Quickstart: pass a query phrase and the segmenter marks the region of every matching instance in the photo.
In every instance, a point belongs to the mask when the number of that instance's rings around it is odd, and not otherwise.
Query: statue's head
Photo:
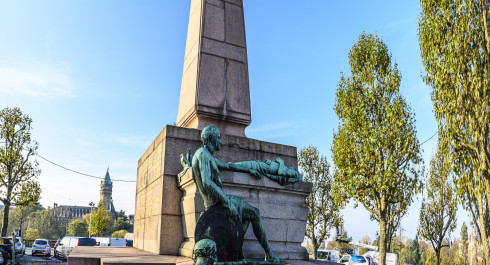
[[[218,261],[217,254],[217,249],[216,245],[214,241],[210,239],[202,239],[195,244],[192,257],[195,261],[195,265],[212,265],[215,263],[214,262]]]
[[[220,150],[221,145],[220,134],[218,128],[214,126],[207,126],[202,130],[201,137],[203,144],[209,146],[213,148],[213,150]]]

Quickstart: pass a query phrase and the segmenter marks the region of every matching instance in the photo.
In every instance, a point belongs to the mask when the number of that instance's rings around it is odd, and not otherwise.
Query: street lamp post
[[[91,208],[90,218],[89,227],[89,239],[91,236],[91,222],[93,210],[93,208],[95,204],[92,202],[90,202],[89,205]]]

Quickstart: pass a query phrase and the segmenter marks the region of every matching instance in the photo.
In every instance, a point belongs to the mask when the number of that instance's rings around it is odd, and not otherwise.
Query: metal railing
[[[22,261],[19,263],[16,262],[16,264],[29,265],[65,265],[67,264],[66,261],[56,260],[42,260],[38,261]]]
[[[32,247],[32,243],[33,244],[35,240],[31,239],[23,239],[24,243],[25,243],[26,247]],[[50,244],[52,248],[53,247],[57,240],[48,240],[49,246]]]

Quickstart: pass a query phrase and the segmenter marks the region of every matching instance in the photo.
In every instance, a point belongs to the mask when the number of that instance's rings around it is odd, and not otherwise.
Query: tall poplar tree
[[[451,167],[450,163],[447,159],[445,149],[439,144],[438,152],[433,157],[430,163],[430,173],[426,185],[426,195],[423,200],[420,213],[419,222],[419,227],[418,232],[421,237],[431,242],[435,253],[437,265],[440,265],[440,256],[442,247],[447,247],[442,243],[447,235],[456,229],[457,196],[455,193],[451,176]]]
[[[362,33],[349,52],[349,63],[352,75],[348,78],[342,74],[336,93],[335,111],[340,120],[338,130],[334,134],[332,151],[336,170],[334,174],[336,197],[341,200],[353,199],[364,206],[371,214],[371,218],[379,221],[380,229],[379,242],[380,264],[385,265],[387,238],[387,228],[399,214],[404,214],[416,195],[420,190],[422,184],[418,177],[422,174],[420,146],[416,136],[415,119],[411,109],[399,91],[401,77],[396,64],[392,64],[391,56],[385,43],[376,35]]]
[[[314,258],[317,259],[317,251],[320,247],[330,235],[331,228],[339,226],[342,221],[342,217],[340,213],[343,204],[333,199],[332,194],[332,177],[330,171],[330,167],[325,156],[321,156],[317,148],[309,145],[308,147],[301,149],[298,155],[298,163],[302,171],[305,181],[313,183],[312,191],[306,199],[306,203],[309,209],[308,214],[306,230],[306,237],[312,241]]]
[[[490,218],[490,107],[490,0],[421,0],[421,13],[419,17],[419,39],[422,59],[425,69],[424,81],[433,89],[431,93],[435,115],[439,125],[439,140],[447,141],[451,148],[452,160],[457,178],[456,184],[463,207],[471,213],[480,235],[486,264],[490,264],[490,250],[489,246]]]

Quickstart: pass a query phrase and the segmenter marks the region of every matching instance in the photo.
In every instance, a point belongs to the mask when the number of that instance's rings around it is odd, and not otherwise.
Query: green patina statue
[[[228,163],[229,170],[248,173],[257,177],[265,176],[272,180],[277,182],[282,185],[289,183],[293,183],[302,180],[302,176],[297,170],[292,167],[285,167],[284,162],[281,158],[276,158],[272,160],[260,161],[254,161],[232,162]]]
[[[220,150],[221,143],[219,130],[214,126],[209,126],[204,128],[201,134],[201,138],[204,146],[198,149],[193,157],[188,150],[187,158],[182,155],[181,158],[182,165],[187,169],[192,168],[193,177],[203,199],[206,210],[217,205],[221,205],[227,208],[231,219],[240,220],[243,228],[243,235],[251,222],[254,234],[264,250],[265,254],[265,261],[269,264],[284,264],[284,261],[278,258],[270,248],[260,214],[258,209],[252,206],[238,197],[224,193],[219,170],[228,170],[249,173],[255,177],[259,177],[263,175],[284,185],[289,182],[296,182],[302,180],[302,176],[296,169],[285,167],[282,159],[278,158],[273,160],[261,161],[249,161],[233,163],[223,163],[213,156],[216,151]],[[196,249],[201,243],[197,242],[195,249],[195,253],[200,253],[200,249]],[[239,253],[240,259],[243,259],[243,254]]]

